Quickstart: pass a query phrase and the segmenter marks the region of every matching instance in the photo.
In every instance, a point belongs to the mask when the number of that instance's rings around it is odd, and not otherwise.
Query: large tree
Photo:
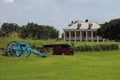
[[[106,38],[112,40],[120,41],[120,18],[118,19],[114,19],[108,22],[106,22],[100,26],[102,27],[100,29],[99,27],[97,34],[98,32],[98,35],[104,38]]]
[[[18,33],[19,32],[21,38],[26,38],[41,39],[56,38],[58,38],[59,32],[60,31],[56,30],[53,26],[45,25],[39,25],[35,23],[29,23],[26,25],[24,25],[20,27],[16,24],[14,23],[3,23],[1,28],[0,31],[0,36],[9,36],[11,33],[16,32]]]
[[[3,23],[0,30],[0,36],[4,36],[9,35],[14,32],[19,32],[20,29],[18,28],[20,28],[17,24],[13,23]]]
[[[55,27],[44,25],[40,25],[33,23],[29,23],[26,25],[22,26],[22,28],[21,32],[20,37],[24,38],[28,38],[39,39],[44,39],[53,38],[57,38],[59,33],[59,31],[54,28]]]

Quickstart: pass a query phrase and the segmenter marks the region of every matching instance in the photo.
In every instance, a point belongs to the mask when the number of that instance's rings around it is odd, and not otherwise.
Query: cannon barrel
[[[66,48],[70,47],[70,45],[66,44],[47,44],[42,46],[45,48],[50,47],[59,47]]]

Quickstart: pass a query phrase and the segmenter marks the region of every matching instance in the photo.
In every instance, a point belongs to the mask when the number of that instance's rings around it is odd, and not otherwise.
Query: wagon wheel
[[[6,48],[6,54],[9,56],[16,56],[15,54],[15,50],[14,52],[13,47],[17,44],[15,43],[17,42],[13,41],[9,43]]]

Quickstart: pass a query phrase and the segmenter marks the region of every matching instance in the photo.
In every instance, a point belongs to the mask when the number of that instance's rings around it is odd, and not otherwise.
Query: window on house
[[[93,24],[89,23],[88,29],[91,29]]]
[[[69,28],[71,25],[72,24],[69,24]]]
[[[83,32],[83,37],[86,37],[86,32]]]
[[[73,37],[75,37],[75,33],[73,31],[72,33]]]
[[[93,33],[93,37],[96,37],[97,36],[97,32],[95,30]]]
[[[78,24],[77,27],[77,29],[80,29],[81,25],[82,24]]]
[[[69,37],[69,32],[66,32],[66,37]]]

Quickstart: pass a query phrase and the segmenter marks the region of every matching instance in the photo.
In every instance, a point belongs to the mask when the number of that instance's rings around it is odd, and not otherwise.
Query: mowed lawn
[[[75,55],[73,56],[69,56],[63,55],[59,56],[51,55],[50,53],[49,57],[45,58],[40,58],[36,56],[32,55],[30,57],[26,58],[6,57],[8,56],[6,56],[0,55],[0,80],[120,80],[120,50],[116,50],[118,51],[111,51],[87,52],[75,52]]]

